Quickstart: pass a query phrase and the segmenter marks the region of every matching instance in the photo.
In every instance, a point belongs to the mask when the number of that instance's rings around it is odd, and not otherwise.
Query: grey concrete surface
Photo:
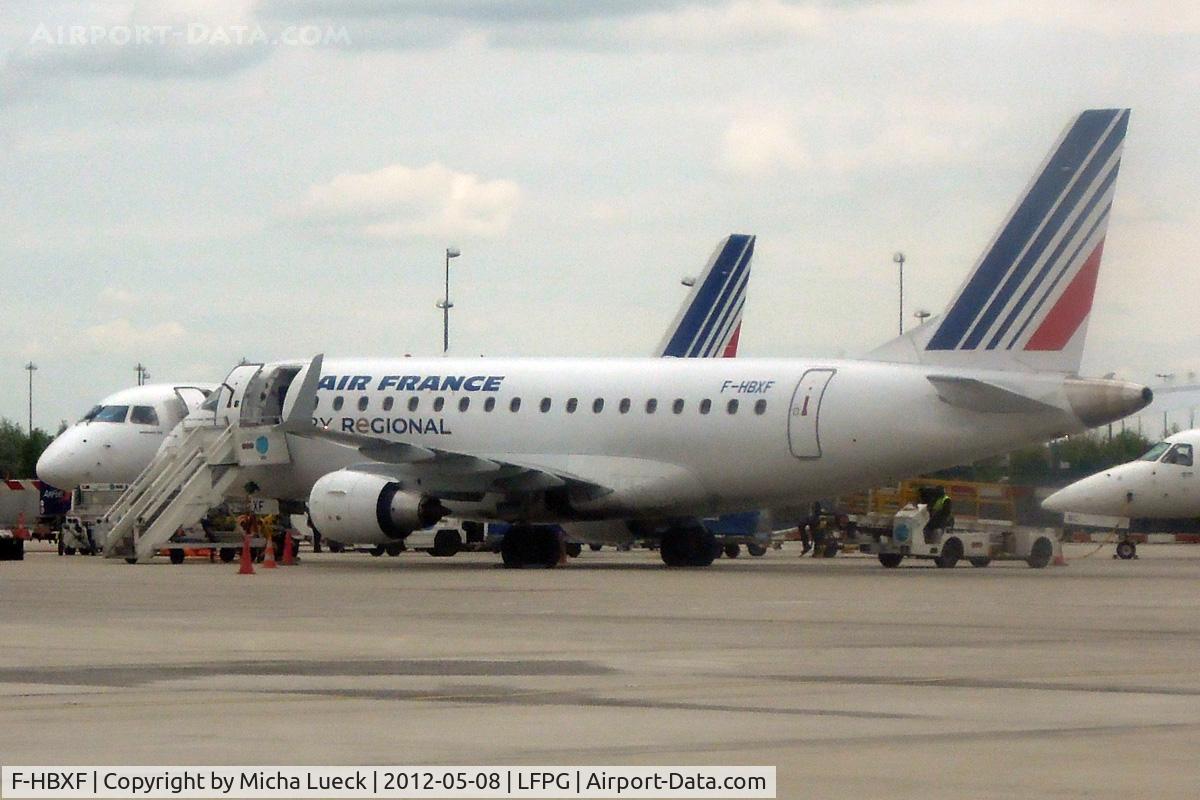
[[[887,571],[862,556],[813,561],[786,549],[759,559],[722,560],[709,570],[665,570],[654,553],[589,553],[558,571],[506,571],[489,555],[372,557],[305,554],[303,565],[240,577],[232,564],[135,565],[39,552],[0,567],[0,763],[219,764],[765,764],[778,766],[780,798],[1195,797],[1200,793],[1200,546],[1147,546],[1138,561],[1118,562],[1088,546],[1068,546],[1069,567],[1036,571],[1019,564],[945,571],[922,565]]]

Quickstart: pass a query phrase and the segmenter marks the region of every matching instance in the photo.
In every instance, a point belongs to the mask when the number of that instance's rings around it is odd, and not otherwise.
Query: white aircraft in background
[[[1200,430],[1194,429],[1175,434],[1158,443],[1138,459],[1100,472],[1075,482],[1047,497],[1042,504],[1048,511],[1146,519],[1172,519],[1200,517],[1200,479],[1196,478],[1195,459],[1200,447]]]
[[[128,483],[133,481],[153,458],[171,431],[187,416],[198,409],[216,385],[209,383],[175,383],[171,384],[149,384],[125,389],[104,398],[72,426],[56,437],[39,458],[36,471],[42,481],[65,491],[72,491],[82,483]]]

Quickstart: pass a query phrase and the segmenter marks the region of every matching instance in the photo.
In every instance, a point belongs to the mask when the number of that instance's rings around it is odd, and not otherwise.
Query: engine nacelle
[[[308,508],[314,525],[324,538],[347,544],[385,544],[403,539],[413,531],[432,525],[450,512],[435,498],[403,491],[398,483],[384,477],[347,470],[339,470],[326,475],[315,483],[310,494]]]

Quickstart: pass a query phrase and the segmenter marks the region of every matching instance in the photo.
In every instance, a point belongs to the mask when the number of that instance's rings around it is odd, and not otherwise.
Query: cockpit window
[[[125,405],[102,406],[97,413],[92,417],[92,421],[99,422],[105,422],[120,423],[125,421],[129,407]]]
[[[95,405],[81,418],[80,422],[85,422],[93,420],[102,409],[101,405]]]
[[[155,410],[152,406],[134,406],[130,418],[130,422],[135,424],[150,425],[158,426],[159,422],[158,416]]]
[[[219,392],[213,391],[201,405],[200,409],[204,411],[215,411],[217,408]]]
[[[1193,466],[1193,449],[1191,444],[1175,444],[1162,459],[1162,463],[1188,467]]]
[[[1170,448],[1170,443],[1166,442],[1160,442],[1156,444],[1139,459],[1145,461],[1157,461],[1166,450]]]

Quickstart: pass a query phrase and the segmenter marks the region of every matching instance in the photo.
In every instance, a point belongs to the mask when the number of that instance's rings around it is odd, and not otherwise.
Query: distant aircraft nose
[[[1110,470],[1090,476],[1067,486],[1045,498],[1042,502],[1043,509],[1057,513],[1075,513],[1111,516],[1128,516],[1132,499],[1128,491],[1129,487],[1123,478],[1126,471],[1119,466]]]

